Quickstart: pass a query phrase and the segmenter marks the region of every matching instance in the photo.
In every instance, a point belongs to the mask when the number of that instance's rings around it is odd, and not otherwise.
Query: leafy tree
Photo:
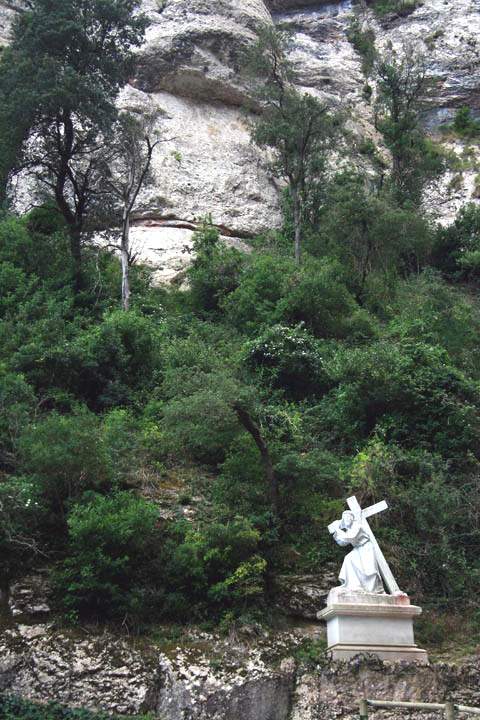
[[[230,293],[236,289],[240,273],[244,260],[241,253],[234,248],[228,248],[221,242],[219,232],[208,217],[204,222],[201,228],[194,233],[193,240],[193,250],[195,257],[188,271],[188,276],[190,283],[190,300],[194,313],[201,314],[215,313],[221,311],[224,302]]]
[[[19,374],[9,372],[0,364],[0,468],[5,469],[15,468],[16,453],[18,437],[29,420],[35,406],[35,396],[31,387],[25,382],[25,378]]]
[[[253,139],[261,147],[271,148],[275,154],[274,171],[287,181],[292,204],[295,242],[295,260],[300,263],[302,244],[302,231],[308,210],[324,178],[327,154],[339,124],[339,118],[330,113],[328,107],[311,95],[299,93],[294,86],[295,77],[291,63],[287,59],[288,37],[281,31],[268,28],[260,32],[258,41],[250,53],[248,67],[250,74],[262,78],[262,82],[256,89],[256,95],[260,108],[260,116],[253,124]]]
[[[420,55],[411,47],[404,47],[399,55],[391,49],[377,60],[375,71],[377,82],[376,125],[383,135],[386,144],[392,155],[391,182],[395,196],[401,204],[408,202],[419,205],[425,185],[443,170],[443,161],[441,156],[433,145],[426,140],[421,120],[431,86],[431,81],[428,76],[426,59]]]
[[[131,215],[135,211],[139,194],[146,184],[152,182],[151,165],[155,149],[161,140],[155,137],[154,125],[157,118],[156,114],[146,114],[142,117],[137,117],[131,113],[122,112],[113,128],[113,137],[105,152],[105,167],[103,186],[120,218],[120,250],[122,270],[122,307],[127,312],[130,306],[130,285],[129,270],[134,258],[130,244],[130,227]]]
[[[87,220],[94,212],[102,177],[99,159],[116,117],[115,99],[121,86],[126,82],[132,67],[132,48],[141,45],[146,24],[145,19],[138,12],[139,0],[76,0],[66,3],[62,0],[28,0],[26,11],[19,14],[14,24],[12,42],[2,55],[0,63],[0,126],[4,149],[2,154],[4,183],[17,172],[30,177],[54,200],[67,225],[74,268],[75,287],[79,291],[81,283],[82,242]]]
[[[480,136],[480,122],[473,117],[471,110],[468,106],[463,106],[456,111],[453,124],[453,128],[460,136],[473,138]]]
[[[404,276],[411,272],[416,272],[426,264],[433,242],[433,230],[430,223],[417,210],[399,207],[387,193],[368,188],[365,177],[352,173],[343,173],[336,176],[329,185],[322,217],[322,225],[312,249],[316,252],[336,258],[348,272],[344,275],[349,288],[359,303],[363,305],[369,301],[369,297],[375,297],[373,308],[382,302],[381,292],[385,299],[391,297],[399,276]]]
[[[253,341],[246,344],[246,361],[249,367],[260,376],[262,382],[272,389],[283,389],[288,397],[294,399],[311,398],[324,392],[329,387],[329,379],[324,369],[320,344],[300,325],[293,328],[281,325],[275,325]]]

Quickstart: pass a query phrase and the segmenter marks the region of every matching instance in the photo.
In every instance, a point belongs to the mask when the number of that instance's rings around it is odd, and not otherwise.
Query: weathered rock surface
[[[156,263],[159,279],[172,280],[188,263],[189,253],[183,253],[180,245],[191,243],[191,231],[185,224],[195,227],[208,213],[226,237],[246,239],[281,224],[278,183],[272,180],[264,155],[250,142],[247,113],[241,107],[248,92],[240,73],[241,56],[264,23],[285,23],[294,33],[292,57],[297,69],[301,88],[347,110],[348,125],[354,136],[377,139],[373,123],[373,109],[362,97],[364,82],[360,58],[346,36],[352,11],[362,6],[349,0],[154,0],[144,0],[144,8],[152,21],[144,47],[139,54],[138,73],[122,96],[122,105],[162,110],[159,126],[168,142],[162,143],[155,159],[155,184],[144,193],[135,233],[147,249],[143,257]],[[432,130],[452,118],[456,108],[467,104],[480,114],[480,74],[479,70],[480,0],[426,0],[412,12],[405,16],[389,15],[380,23],[369,9],[364,16],[374,29],[379,48],[411,43],[425,52],[430,75],[438,81],[427,123]],[[428,204],[448,223],[463,203],[479,194],[476,179],[478,161],[449,174],[429,195]],[[8,40],[8,24],[20,0],[0,0],[0,43]],[[457,155],[465,151],[462,143],[451,143]]]
[[[30,619],[38,619],[47,615],[51,612],[50,605],[50,596],[51,590],[47,579],[45,575],[39,573],[27,577],[11,586],[8,598],[8,605],[13,618],[18,621]]]
[[[241,641],[236,637],[223,639],[202,633],[185,636],[181,643],[150,644],[145,640],[128,642],[105,633],[100,636],[59,632],[48,624],[12,626],[0,636],[0,690],[39,701],[55,700],[70,706],[128,714],[149,711],[163,720],[315,720],[330,720],[336,717],[348,720],[358,717],[358,699],[365,694],[371,698],[438,702],[450,698],[461,704],[480,706],[480,656],[469,658],[461,665],[438,664],[425,667],[403,664],[392,665],[368,658],[353,660],[349,663],[332,663],[325,657],[310,660],[307,665],[297,660],[303,635],[291,632]],[[401,713],[382,713],[382,717],[401,718]],[[411,713],[411,718],[423,718],[422,713]]]
[[[337,583],[337,573],[333,569],[318,575],[276,575],[273,582],[273,589],[276,606],[287,615],[307,619],[315,620],[319,609],[325,605],[328,592]]]

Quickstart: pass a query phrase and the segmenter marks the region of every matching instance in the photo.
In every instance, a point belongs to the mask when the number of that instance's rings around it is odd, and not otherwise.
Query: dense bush
[[[68,503],[79,498],[86,490],[108,488],[112,474],[105,446],[102,439],[99,419],[85,408],[80,408],[70,415],[62,415],[55,411],[27,425],[18,440],[19,466],[24,474],[30,476],[38,487],[41,495],[59,523],[64,519]]]
[[[213,523],[206,526],[202,532],[180,524],[174,530],[166,544],[166,556],[165,573],[166,591],[164,611],[170,617],[183,617],[188,610],[196,607],[197,613],[208,609],[209,604],[216,614],[233,607],[241,611],[260,602],[264,594],[267,563],[261,554],[261,534],[247,519],[237,518],[227,523]]]
[[[198,314],[206,314],[218,311],[226,297],[237,287],[239,274],[243,263],[243,258],[240,252],[233,248],[227,248],[220,240],[219,232],[210,222],[206,221],[201,230],[194,234],[193,243],[193,249],[195,257],[188,273],[190,285],[190,300],[193,311]]]
[[[68,708],[57,703],[39,704],[10,695],[4,693],[0,693],[0,717],[4,720],[120,720],[120,718],[106,713],[93,712],[81,709]],[[136,716],[136,719],[131,716],[133,720],[148,720],[147,716]]]
[[[41,545],[41,531],[44,520],[44,509],[39,489],[30,478],[16,478],[11,476],[0,482],[0,588],[5,589],[12,580],[31,567],[31,563],[39,557]]]
[[[462,208],[454,222],[449,226],[438,230],[436,242],[433,250],[432,263],[448,276],[456,278],[472,280],[478,282],[480,275],[480,209],[478,205],[471,203]]]
[[[58,608],[71,619],[124,621],[141,628],[151,620],[229,619],[267,607],[272,572],[316,572],[325,563],[341,559],[324,527],[342,511],[345,496],[355,491],[365,503],[385,496],[392,508],[391,523],[378,525],[378,534],[404,586],[431,604],[465,603],[479,583],[477,518],[480,420],[480,317],[477,291],[480,215],[475,205],[465,207],[451,226],[438,230],[420,211],[396,204],[392,195],[356,175],[342,173],[323,188],[321,204],[305,222],[303,263],[293,261],[288,217],[284,232],[257,240],[251,253],[242,255],[221,245],[217,230],[207,222],[195,239],[195,259],[188,273],[189,289],[155,289],[146,270],[132,268],[132,310],[119,311],[119,265],[113,254],[89,246],[84,249],[84,288],[74,295],[68,265],[69,252],[57,214],[44,207],[20,219],[5,218],[0,223],[0,573],[5,584],[38,562],[55,565]],[[160,522],[157,503],[169,507]]]
[[[296,399],[317,396],[326,390],[330,384],[329,378],[324,368],[320,344],[300,325],[295,327],[276,325],[268,329],[262,336],[247,344],[246,349],[246,362],[249,367],[260,376],[261,381],[269,387],[284,390],[287,396]]]
[[[318,409],[321,424],[335,427],[337,440],[352,449],[358,441],[369,437],[372,432],[381,432],[389,439],[406,447],[419,446],[441,454],[456,466],[468,466],[471,457],[480,459],[477,441],[480,429],[478,411],[480,400],[478,385],[449,363],[448,354],[442,349],[419,342],[399,345],[382,341],[364,349],[343,350],[339,352],[330,371],[339,385],[325,397]]]
[[[155,543],[155,531],[158,515],[157,509],[140,498],[125,492],[119,492],[108,497],[87,494],[81,503],[74,506],[68,517],[68,554],[57,576],[57,584],[62,606],[72,619],[80,615],[86,617],[120,618],[141,615],[145,578],[141,576],[146,570],[152,555],[160,550],[159,543]],[[155,578],[151,576],[150,581],[154,582]]]

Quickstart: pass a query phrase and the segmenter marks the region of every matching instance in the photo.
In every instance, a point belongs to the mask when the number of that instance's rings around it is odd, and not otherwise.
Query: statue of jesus
[[[339,576],[341,583],[339,590],[355,592],[365,592],[379,594],[385,593],[383,584],[375,553],[375,549],[370,537],[359,521],[355,517],[352,511],[348,510],[342,513],[342,519],[334,522],[329,529],[338,545],[343,546],[353,545],[353,550],[345,556]]]

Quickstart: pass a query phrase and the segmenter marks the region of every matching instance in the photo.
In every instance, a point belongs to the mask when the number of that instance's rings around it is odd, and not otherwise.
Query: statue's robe
[[[338,527],[334,534],[335,541],[342,546],[353,545],[353,550],[345,556],[339,576],[343,589],[353,592],[358,591],[373,593],[384,593],[383,584],[376,559],[373,545],[369,537],[358,522],[354,522],[351,527],[345,530]]]

